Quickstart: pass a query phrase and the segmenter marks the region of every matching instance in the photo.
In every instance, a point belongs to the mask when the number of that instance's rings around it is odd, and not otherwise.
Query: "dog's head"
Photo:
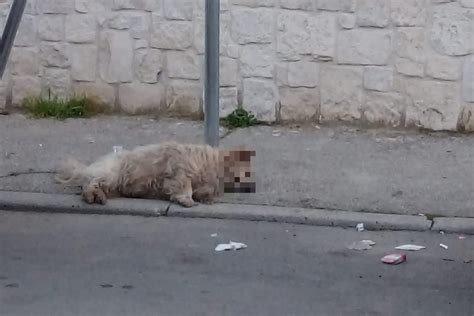
[[[256,193],[256,187],[252,165],[252,157],[256,156],[255,151],[242,148],[231,150],[225,150],[221,152],[220,159],[220,182],[221,190],[225,193]]]

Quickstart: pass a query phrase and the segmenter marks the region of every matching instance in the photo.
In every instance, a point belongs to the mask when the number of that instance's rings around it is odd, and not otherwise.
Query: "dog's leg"
[[[191,207],[196,205],[192,197],[192,187],[191,180],[183,175],[178,175],[174,178],[170,179],[166,179],[163,184],[164,191],[169,193],[170,200],[179,204],[185,207]]]
[[[193,193],[194,198],[198,201],[205,204],[213,204],[214,202],[215,190],[213,187],[209,186],[204,186],[195,190]]]
[[[107,201],[107,197],[110,192],[109,188],[107,184],[104,180],[94,179],[82,189],[82,196],[85,201],[90,204],[96,203],[100,204],[105,205]]]

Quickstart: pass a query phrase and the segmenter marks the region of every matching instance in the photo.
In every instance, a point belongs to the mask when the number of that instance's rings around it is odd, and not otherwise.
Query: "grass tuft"
[[[24,99],[23,104],[24,108],[30,112],[35,118],[53,118],[61,120],[68,118],[77,118],[90,117],[96,114],[103,112],[103,108],[99,106],[97,102],[85,96],[75,96],[67,99],[63,99],[49,95],[48,98],[41,97],[31,97]]]
[[[252,113],[247,111],[241,107],[238,108],[221,120],[222,125],[228,128],[241,128],[248,127],[261,124],[261,123]]]

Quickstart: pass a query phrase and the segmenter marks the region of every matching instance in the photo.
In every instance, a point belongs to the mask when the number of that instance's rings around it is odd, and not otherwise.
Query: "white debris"
[[[273,130],[272,133],[273,136],[277,137],[281,136],[281,131],[277,130]]]
[[[210,235],[211,237],[215,238],[219,235],[216,233],[214,233]]]
[[[457,237],[459,238],[457,239],[461,240],[465,240],[466,238],[466,236],[461,235]]]
[[[372,246],[376,243],[370,240],[363,240],[361,241],[355,242],[348,246],[349,249],[354,250],[367,250],[372,249]]]
[[[440,231],[439,233],[444,236],[445,235],[444,231]]]
[[[448,246],[444,244],[440,243],[440,247],[445,248],[443,249],[448,249]]]
[[[118,153],[122,151],[123,149],[123,147],[121,146],[113,146],[113,149],[114,153]]]
[[[416,251],[421,250],[427,248],[424,246],[409,244],[404,244],[406,245],[401,245],[394,248],[400,250],[412,251]]]
[[[234,250],[238,250],[242,249],[247,248],[247,245],[243,243],[230,241],[229,243],[225,244],[220,244],[216,246],[215,251],[219,252],[224,251]]]
[[[363,223],[360,223],[356,225],[357,231],[359,232],[363,232],[365,230],[364,225]]]

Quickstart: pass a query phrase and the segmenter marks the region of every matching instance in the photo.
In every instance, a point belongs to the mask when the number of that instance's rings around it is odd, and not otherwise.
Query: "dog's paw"
[[[97,203],[98,204],[105,205],[107,202],[107,197],[103,190],[98,187],[100,186],[96,185],[93,185],[87,188],[88,189],[83,190],[82,195],[83,198],[86,203],[91,204]]]

